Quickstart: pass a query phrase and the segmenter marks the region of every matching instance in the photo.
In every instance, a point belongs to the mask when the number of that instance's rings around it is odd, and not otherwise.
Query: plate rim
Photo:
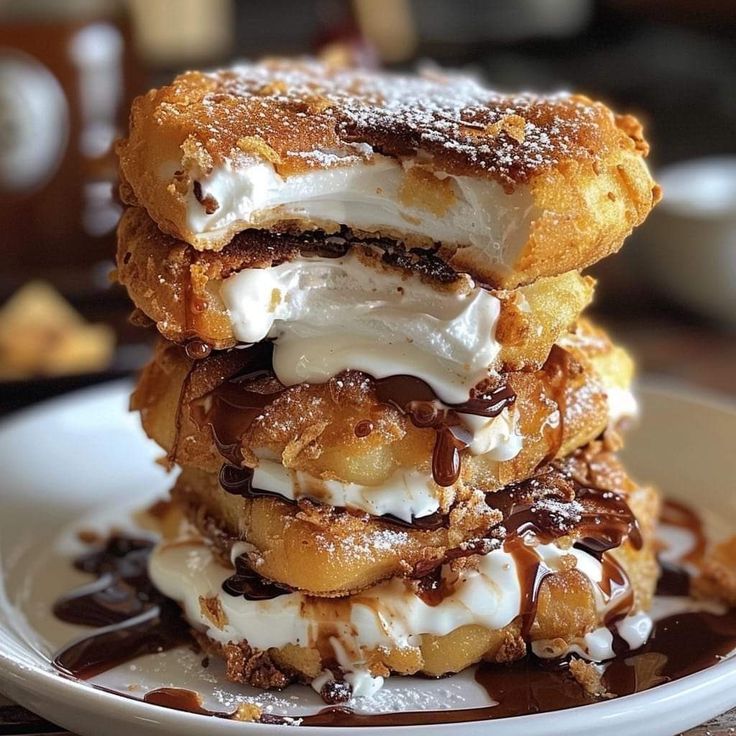
[[[309,735],[351,732],[374,736],[391,731],[436,734],[446,736],[461,727],[499,722],[511,729],[515,726],[527,727],[543,722],[545,729],[551,732],[563,727],[572,734],[578,733],[570,728],[570,715],[584,713],[620,726],[636,722],[642,709],[650,711],[686,694],[691,698],[704,689],[708,689],[711,695],[736,685],[736,656],[731,656],[706,669],[642,692],[588,705],[551,712],[476,721],[400,726],[332,727],[300,726],[298,732]],[[90,703],[90,707],[81,706],[85,712],[103,711],[107,716],[127,718],[131,723],[138,721],[158,724],[172,729],[180,727],[184,735],[204,722],[203,716],[147,703],[137,698],[109,692],[36,665],[22,663],[0,644],[0,683],[14,691],[12,697],[22,705],[25,693],[45,695],[55,700],[62,700],[67,696],[77,702],[81,699]],[[657,375],[649,375],[638,382],[637,390],[671,400],[706,405],[717,411],[736,416],[736,400],[728,395]],[[20,422],[31,421],[38,416],[77,402],[81,399],[92,400],[95,396],[121,392],[132,385],[131,378],[108,381],[79,389],[12,412],[0,420],[0,440]],[[283,725],[239,722],[218,719],[218,728],[225,732],[237,728],[241,734],[249,731],[267,736],[283,734]],[[4,585],[0,590],[0,596],[5,597]]]

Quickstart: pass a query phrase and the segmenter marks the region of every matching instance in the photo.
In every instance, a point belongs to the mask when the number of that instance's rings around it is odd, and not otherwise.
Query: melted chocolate
[[[660,518],[661,523],[681,528],[690,533],[694,540],[693,548],[683,557],[682,561],[696,564],[701,561],[705,552],[707,541],[702,521],[694,511],[686,505],[668,499],[663,502]]]
[[[472,443],[472,436],[459,417],[460,413],[471,414],[490,418],[498,416],[503,410],[514,403],[516,396],[510,386],[503,386],[481,393],[472,392],[468,401],[458,404],[446,404],[441,402],[433,390],[425,381],[410,375],[396,375],[375,380],[376,395],[379,401],[393,406],[408,416],[416,427],[435,429],[436,435],[432,463],[433,478],[438,485],[445,487],[453,485],[459,478],[461,467],[461,452]]]
[[[607,627],[611,627],[617,622],[622,619],[633,610],[635,602],[634,588],[621,565],[611,555],[602,555],[601,559],[602,565],[602,578],[600,587],[613,603],[606,612],[604,623]]]
[[[222,383],[207,395],[192,404],[192,414],[195,420],[201,427],[210,426],[217,448],[227,462],[237,468],[242,465],[242,455],[241,446],[242,440],[254,421],[261,415],[266,407],[284,393],[287,389],[275,380],[271,369],[272,347],[271,343],[259,343],[245,349],[246,364],[238,373]],[[246,385],[260,379],[272,379],[269,383],[270,391],[258,392],[249,389]]]
[[[278,498],[286,503],[296,504],[296,501],[287,498],[276,492],[266,490],[253,486],[253,477],[254,473],[253,469],[245,467],[237,467],[227,464],[222,466],[219,475],[219,482],[222,488],[229,494],[241,496],[245,498],[256,498],[262,496]]]
[[[470,445],[472,436],[462,423],[459,414],[463,413],[492,418],[514,403],[516,396],[511,387],[503,386],[483,392],[473,391],[468,401],[458,404],[445,404],[440,402],[432,388],[421,379],[407,375],[395,375],[373,381],[378,401],[393,406],[408,416],[416,427],[434,429],[436,433],[432,464],[433,477],[439,486],[448,487],[459,479],[461,461],[460,453]],[[217,448],[228,463],[238,468],[242,465],[241,444],[244,436],[266,407],[287,390],[274,377],[271,364],[272,346],[266,342],[248,347],[248,363],[237,375],[227,379],[206,396],[192,404],[193,416],[200,426],[210,425]],[[272,390],[261,392],[250,390],[246,384],[269,377]],[[358,437],[367,436],[373,428],[371,421],[365,420],[356,425],[355,432]]]
[[[242,596],[247,600],[257,601],[271,599],[294,591],[287,586],[269,581],[257,574],[250,566],[245,556],[241,555],[235,561],[235,573],[222,583],[222,590],[229,595],[236,597]]]
[[[53,610],[65,620],[104,628],[71,644],[56,656],[55,665],[65,674],[86,679],[140,655],[160,651],[189,640],[177,606],[154,590],[145,573],[145,560],[151,549],[151,541],[115,534],[103,546],[75,561],[76,568],[98,575],[98,581],[60,599]],[[349,707],[335,705],[303,719],[304,726],[379,726],[432,724],[486,720],[558,710],[594,702],[568,672],[565,660],[551,662],[530,656],[512,665],[483,664],[476,670],[476,679],[499,705],[473,709],[407,712],[366,715],[353,713]],[[736,648],[736,610],[720,615],[700,611],[674,615],[657,622],[648,643],[634,653],[628,650],[616,633],[613,637],[617,656],[607,664],[602,685],[614,696],[629,695],[680,678],[713,665]],[[210,717],[235,718],[236,713],[207,710],[197,692],[163,687],[146,694],[143,701]],[[523,542],[518,530],[529,529],[531,523],[540,534],[565,531],[559,520],[541,521],[525,507],[526,502],[518,497],[508,501],[516,531],[506,538],[513,546]],[[687,571],[666,563],[656,592],[662,595],[680,595],[690,586]],[[442,595],[442,586],[435,572],[417,583],[430,605]],[[622,572],[601,552],[603,563],[611,567],[605,575],[610,594],[623,583]],[[333,703],[341,703],[347,692],[339,677],[324,696]],[[259,719],[265,723],[295,723],[290,717],[266,714]],[[536,568],[528,590],[538,589],[543,572]],[[252,574],[244,560],[237,565],[236,574],[246,578]],[[534,595],[522,605],[528,615]],[[620,529],[619,513],[613,526]],[[606,503],[615,502],[607,496]]]
[[[482,664],[476,669],[475,679],[499,705],[471,709],[375,714],[359,714],[344,706],[327,708],[303,719],[303,726],[339,727],[419,725],[478,721],[549,712],[590,704],[597,701],[574,680],[563,662],[548,662],[531,656],[511,665]],[[648,643],[634,653],[626,651],[610,662],[603,677],[603,685],[611,695],[623,696],[643,691],[660,684],[679,679],[717,663],[720,658],[736,648],[736,610],[722,616],[701,612],[676,615],[658,622]]]
[[[176,710],[202,715],[224,718],[232,718],[235,713],[208,710],[204,708],[201,695],[195,691],[172,687],[164,687],[146,693],[143,698],[144,702]]]
[[[635,602],[633,589],[623,569],[605,552],[619,546],[627,539],[638,550],[643,544],[636,518],[622,495],[608,490],[584,485],[559,467],[552,466],[534,478],[486,495],[486,502],[503,513],[502,525],[506,532],[503,548],[514,557],[522,596],[520,611],[522,636],[527,636],[536,617],[542,583],[553,571],[545,566],[533,548],[525,544],[525,536],[531,532],[541,543],[547,543],[574,532],[578,538],[575,545],[602,561],[603,573],[601,587],[604,593],[616,601],[608,612],[606,623],[610,625],[630,612]]]
[[[74,564],[77,569],[96,575],[98,579],[57,600],[53,608],[54,614],[63,621],[98,628],[98,632],[80,638],[65,647],[54,656],[54,665],[63,672],[81,679],[87,679],[118,665],[145,654],[160,652],[174,647],[188,640],[188,628],[181,618],[179,607],[156,590],[147,575],[147,562],[153,543],[149,540],[113,534],[103,547],[79,557]]]
[[[569,475],[562,469],[553,465],[530,480],[508,486],[500,491],[488,493],[485,500],[491,507],[501,510],[504,516],[503,525],[508,535],[521,536],[531,531],[543,542],[549,542],[575,531],[581,538],[578,545],[599,557],[605,552],[619,546],[627,539],[636,549],[640,549],[643,543],[637,520],[623,495],[606,489],[584,484]]]
[[[212,346],[201,340],[195,338],[186,343],[185,348],[185,352],[188,358],[192,360],[200,360],[209,356],[212,351]]]
[[[373,423],[369,420],[361,420],[355,425],[354,429],[354,433],[356,437],[361,438],[365,438],[371,434],[374,428]]]
[[[683,568],[669,562],[659,559],[660,573],[657,584],[656,594],[663,596],[686,596],[690,595],[691,578],[687,571]]]
[[[143,696],[144,702],[180,711],[212,717],[230,720],[240,720],[238,716],[238,709],[231,711],[214,711],[204,708],[201,695],[195,691],[172,687],[166,687],[150,691]],[[296,719],[277,715],[262,713],[257,722],[269,724],[294,724]]]
[[[147,577],[147,560],[153,544],[150,540],[126,537],[116,534],[109,538],[104,547],[84,555],[76,560],[74,566],[79,570],[99,576],[97,580],[74,591],[56,601],[53,608],[54,615],[61,620],[72,624],[101,627],[117,624],[137,616],[147,611],[156,603],[159,596]]]
[[[575,531],[580,537],[577,546],[602,560],[604,576],[602,588],[618,601],[608,614],[612,622],[625,615],[634,604],[633,592],[623,571],[603,553],[619,546],[628,538],[634,547],[640,548],[642,542],[636,519],[621,494],[598,488],[585,486],[560,468],[552,466],[534,478],[486,495],[487,503],[503,513],[502,524],[488,530],[485,537],[467,542],[458,547],[447,550],[444,555],[417,563],[411,575],[418,580],[418,594],[430,605],[437,605],[452,591],[445,587],[436,589],[435,579],[441,566],[457,558],[486,554],[498,546],[499,531],[505,532],[504,548],[514,556],[522,592],[522,630],[528,632],[536,616],[539,592],[543,581],[551,571],[542,565],[537,555],[523,543],[524,534],[532,531],[545,544]],[[256,488],[252,486],[253,470],[225,465],[222,469],[219,482],[227,492],[248,497],[273,496],[286,500],[274,493]],[[408,522],[386,514],[380,518],[385,522],[419,530],[438,530],[449,523],[446,515],[437,513]],[[242,588],[234,585],[228,592],[238,596]]]
[[[532,547],[527,546],[524,539],[514,534],[504,542],[504,549],[512,555],[516,566],[521,594],[520,608],[521,628],[521,635],[526,639],[536,618],[539,601],[539,595],[543,581],[553,573],[540,559]]]

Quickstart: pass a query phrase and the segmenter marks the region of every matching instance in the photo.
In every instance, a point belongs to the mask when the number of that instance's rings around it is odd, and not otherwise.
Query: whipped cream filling
[[[297,591],[266,600],[249,600],[224,593],[221,585],[233,572],[221,564],[204,541],[190,540],[159,543],[150,558],[149,569],[150,578],[161,592],[180,603],[189,622],[219,644],[246,640],[253,648],[264,649],[292,644],[305,647],[314,646],[326,621],[329,625],[330,641],[342,669],[359,683],[362,692],[374,692],[382,684],[370,676],[367,664],[371,651],[379,647],[404,648],[418,645],[422,634],[445,635],[462,626],[474,624],[493,629],[504,628],[520,614],[522,602],[520,578],[514,556],[501,547],[480,558],[477,569],[463,570],[451,584],[452,592],[435,606],[428,605],[413,590],[410,582],[401,578],[393,578],[348,599],[315,599]],[[626,591],[618,588],[612,596],[604,593],[604,565],[595,557],[580,549],[562,549],[555,544],[538,544],[532,534],[524,539],[546,567],[554,571],[567,569],[563,557],[574,556],[577,568],[592,582],[601,619]],[[216,598],[224,616],[219,625],[209,619],[200,598]],[[606,644],[593,632],[586,650],[591,658],[606,658]],[[247,549],[247,545],[236,544],[232,550],[233,560]],[[644,632],[647,626],[632,622],[632,630]],[[443,568],[443,575],[455,576],[448,568]]]
[[[374,516],[390,515],[407,522],[433,514],[440,509],[442,495],[447,493],[448,489],[439,487],[434,481],[430,472],[421,472],[417,470],[399,470],[379,485],[367,485],[330,479],[317,478],[303,471],[286,469],[279,461],[269,458],[259,458],[259,464],[253,469],[252,487],[278,494],[293,501],[306,497],[315,499],[330,506],[349,508],[359,510]],[[511,410],[490,421],[481,417],[462,415],[472,429],[477,429],[470,451],[479,454],[486,454],[496,461],[503,461],[514,458],[521,450],[522,439],[518,431],[518,411]]]
[[[414,519],[434,514],[440,507],[440,495],[442,490],[433,483],[431,475],[412,470],[398,471],[381,485],[369,486],[332,480],[318,479],[302,471],[289,470],[277,461],[262,459],[254,470],[252,483],[254,487],[276,493],[290,500],[306,497],[314,498],[328,505],[356,509],[375,516],[392,515],[408,523]]]
[[[378,378],[407,373],[426,381],[443,401],[456,404],[467,400],[470,389],[487,376],[501,349],[494,336],[501,309],[500,300],[465,276],[465,288],[440,289],[423,282],[419,276],[365,264],[355,252],[338,258],[304,257],[266,269],[245,269],[224,280],[220,291],[237,340],[250,344],[268,338],[274,340],[273,371],[285,386],[304,382],[321,383],[346,370],[359,370]]]
[[[467,401],[471,389],[488,376],[501,348],[494,336],[502,306],[499,299],[464,275],[465,284],[451,288],[434,288],[416,275],[365,264],[355,252],[335,258],[303,257],[267,269],[245,269],[225,279],[220,294],[227,309],[235,337],[246,344],[270,338],[274,343],[273,370],[284,386],[302,383],[322,383],[345,370],[359,370],[379,379],[408,373],[427,382],[441,401],[451,404]],[[459,415],[472,434],[471,454],[490,454],[499,462],[513,458],[522,450],[516,411],[505,409],[498,417],[488,418],[465,414]]]
[[[330,479],[317,478],[303,471],[286,469],[279,461],[269,458],[259,458],[259,462],[253,471],[252,487],[278,494],[289,500],[297,500],[305,497],[314,498],[327,505],[355,509],[376,516],[391,515],[406,522],[433,514],[440,509],[441,495],[449,491],[436,485],[431,474],[414,470],[399,470],[381,484],[367,485]],[[481,417],[463,415],[472,429],[478,429],[469,450],[478,454],[487,454],[495,460],[502,461],[515,457],[521,450],[522,440],[518,430],[518,412],[514,409],[490,421]]]
[[[611,425],[615,427],[618,423],[624,420],[636,420],[639,416],[639,406],[634,392],[628,387],[611,386],[606,388],[606,390],[609,412],[609,421]]]
[[[375,153],[365,144],[357,144],[352,151],[313,151],[312,159],[323,167],[285,177],[280,175],[269,161],[249,154],[236,155],[206,173],[195,167],[188,172],[192,181],[185,199],[185,227],[201,240],[216,239],[249,227],[267,227],[279,221],[303,221],[307,226],[338,227],[343,224],[356,230],[413,236],[435,242],[480,248],[500,269],[511,268],[528,237],[535,211],[532,194],[527,187],[516,187],[512,193],[506,193],[501,184],[491,180],[434,172],[439,193],[423,192],[428,177],[422,176],[420,190],[406,175],[423,157],[422,153],[402,161]],[[164,183],[170,182],[174,171],[181,167],[180,161],[169,161],[159,172]]]

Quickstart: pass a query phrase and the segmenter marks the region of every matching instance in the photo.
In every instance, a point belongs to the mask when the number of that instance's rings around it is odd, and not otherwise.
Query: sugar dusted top
[[[121,196],[127,205],[143,207],[159,229],[202,250],[220,251],[239,233],[249,228],[299,233],[318,230],[333,234],[345,227],[358,235],[386,237],[412,247],[440,249],[440,255],[450,266],[488,284],[508,288],[540,278],[583,268],[619,248],[625,236],[643,220],[660,195],[643,159],[647,149],[637,120],[615,115],[602,104],[577,95],[506,95],[485,88],[469,77],[436,73],[404,75],[332,66],[313,60],[274,59],[206,73],[188,72],[133,102],[129,136],[120,142]]]
[[[244,151],[269,160],[283,176],[307,169],[342,165],[370,157],[373,151],[396,157],[422,151],[440,168],[455,175],[472,175],[492,178],[507,186],[526,181],[537,173],[568,159],[594,160],[613,145],[646,150],[639,125],[631,117],[617,118],[603,105],[581,96],[563,94],[546,97],[527,94],[508,96],[486,88],[465,76],[428,73],[412,76],[333,67],[311,60],[277,60],[248,64],[210,73],[188,72],[177,77],[171,85],[148,94],[157,126],[189,133],[189,150],[204,170]],[[134,107],[132,122],[136,125],[137,111]]]

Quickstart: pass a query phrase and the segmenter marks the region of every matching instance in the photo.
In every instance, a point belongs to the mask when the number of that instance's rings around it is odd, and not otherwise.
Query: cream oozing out
[[[407,172],[427,158],[422,152],[402,160],[375,153],[366,144],[355,144],[342,151],[313,151],[302,154],[319,165],[303,173],[281,176],[270,161],[248,154],[238,154],[205,172],[195,168],[188,172],[192,181],[185,198],[185,225],[201,240],[216,240],[226,234],[250,227],[269,227],[280,222],[298,221],[330,228],[344,226],[371,233],[385,233],[416,237],[432,242],[481,248],[486,257],[501,270],[513,264],[528,237],[535,212],[531,191],[520,186],[510,193],[493,180],[435,172],[438,187],[442,189],[441,207],[424,204],[421,196],[413,196],[408,191]],[[161,167],[161,180],[168,182],[182,163],[173,161]]]
[[[304,497],[315,498],[331,506],[355,509],[376,516],[391,515],[409,523],[414,518],[421,518],[437,512],[440,507],[440,489],[433,483],[430,475],[414,470],[398,471],[380,485],[364,485],[333,480],[317,479],[302,471],[289,470],[275,460],[261,459],[253,474],[252,487],[276,493],[290,500],[297,500]]]
[[[499,299],[464,276],[467,288],[441,290],[423,282],[419,276],[366,265],[355,253],[336,258],[302,257],[267,269],[245,269],[225,279],[220,292],[229,315],[235,337],[246,344],[269,338],[274,340],[273,370],[284,385],[324,382],[345,370],[359,370],[378,378],[409,373],[429,383],[443,402],[458,403],[467,400],[470,389],[487,376],[501,349],[494,335],[502,307]]]
[[[428,605],[414,591],[410,582],[402,578],[393,578],[349,598],[335,599],[317,599],[295,592],[264,600],[250,600],[225,593],[221,585],[233,572],[219,562],[205,542],[194,540],[187,542],[159,543],[149,562],[149,575],[159,590],[181,604],[188,621],[217,643],[246,641],[256,649],[278,648],[290,644],[306,647],[314,646],[321,634],[321,622],[329,621],[330,643],[344,673],[352,679],[355,695],[372,694],[383,682],[369,674],[367,663],[369,653],[379,647],[405,648],[419,645],[422,634],[443,636],[462,626],[473,624],[499,630],[511,622],[521,613],[522,595],[519,572],[514,556],[502,546],[479,558],[477,569],[467,569],[457,574],[444,567],[442,575],[453,576],[452,591],[435,606]],[[531,537],[525,540],[544,566],[554,572],[569,568],[569,556],[574,556],[577,569],[593,584],[600,621],[625,591],[605,594],[603,564],[594,556],[578,548],[562,549],[553,543],[541,544]],[[627,641],[643,643],[651,630],[645,613],[635,612],[619,624]],[[610,647],[601,631],[593,631],[578,645],[588,658],[599,661],[609,658]],[[225,619],[213,623],[200,604],[200,598],[216,598]],[[236,544],[232,550],[233,559],[246,550],[247,545]]]
[[[408,373],[427,382],[441,401],[451,404],[467,401],[471,389],[490,375],[501,348],[494,336],[501,310],[501,300],[465,276],[461,287],[437,288],[426,283],[417,275],[365,264],[356,253],[349,253],[341,257],[302,257],[267,269],[244,269],[225,280],[220,290],[237,340],[250,344],[267,338],[274,341],[273,370],[283,384],[321,383],[346,370],[359,370],[379,379]],[[516,411],[507,408],[496,417],[489,418],[466,414],[459,415],[473,436],[469,449],[472,454],[488,454],[497,461],[512,459],[522,450]]]
[[[430,515],[440,510],[442,497],[451,491],[435,484],[431,473],[417,470],[399,470],[380,484],[367,485],[330,479],[316,478],[305,472],[287,469],[274,458],[261,457],[253,472],[252,484],[254,488],[276,493],[290,500],[313,498],[331,506],[355,509],[375,516],[390,515],[407,522]],[[521,449],[522,439],[518,431],[518,412],[513,409],[492,420],[466,415],[471,427],[474,420],[477,431],[470,449],[482,452],[498,462],[515,457]]]

